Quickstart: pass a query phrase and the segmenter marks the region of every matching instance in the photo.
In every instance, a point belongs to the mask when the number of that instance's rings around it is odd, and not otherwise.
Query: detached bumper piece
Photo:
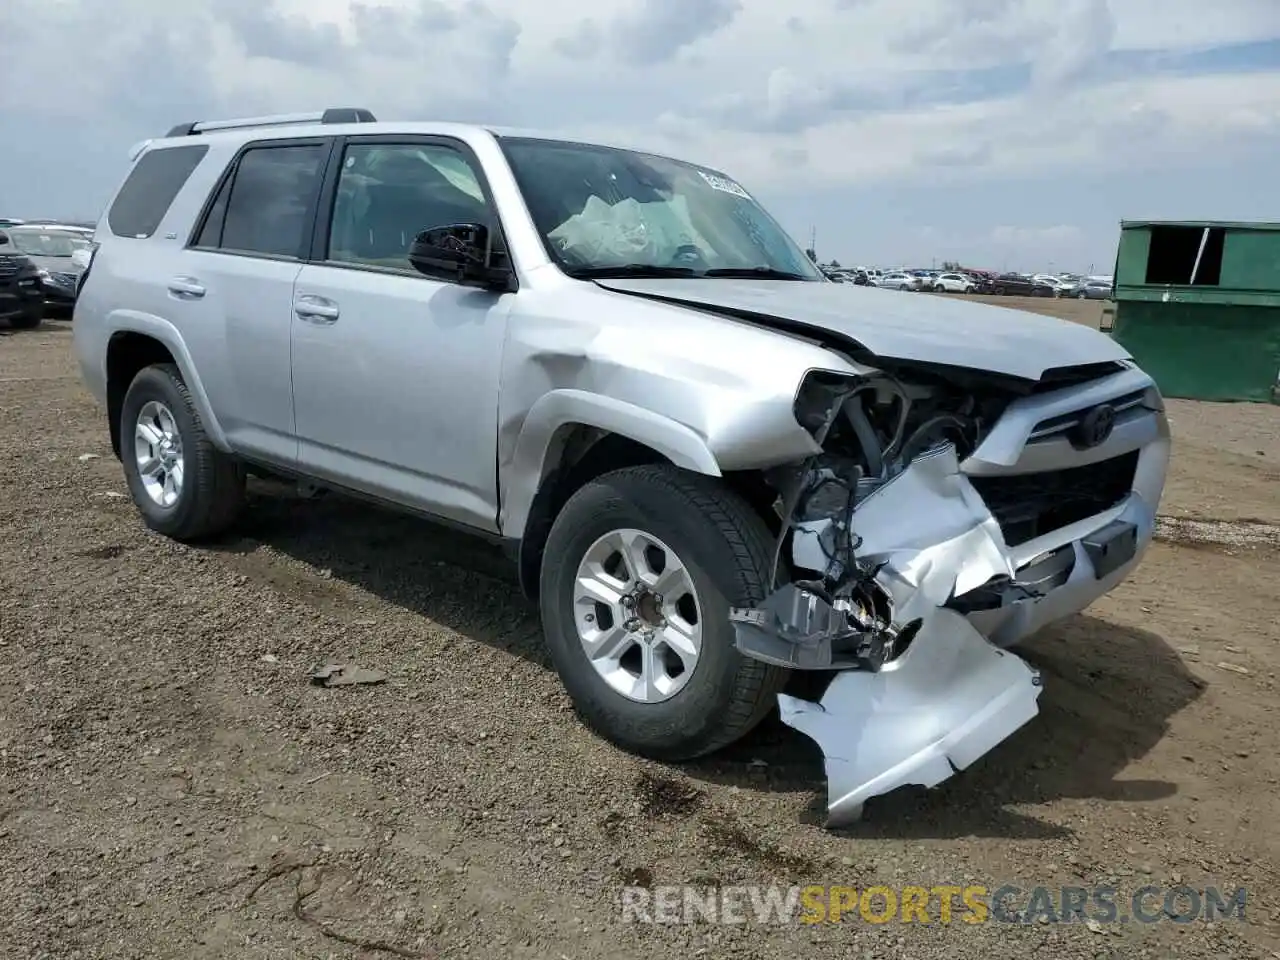
[[[814,740],[823,751],[828,782],[828,827],[839,827],[859,820],[865,800],[909,784],[933,787],[973,763],[1037,715],[1041,676],[1016,655],[994,648],[956,612],[940,611],[922,627],[905,654],[878,673],[848,671],[837,674],[818,705],[781,694],[778,700],[783,722]]]
[[[858,820],[865,800],[908,784],[933,787],[989,751],[1038,714],[1040,675],[1016,655],[997,648],[954,605],[957,599],[992,593],[987,603],[1038,595],[1063,577],[1070,554],[1031,570],[1016,570],[998,523],[959,467],[955,446],[944,444],[917,457],[901,472],[860,499],[847,515],[793,525],[792,558],[796,569],[829,571],[823,582],[800,582],[780,588],[756,608],[731,610],[736,645],[743,654],[797,669],[841,669],[818,704],[780,695],[782,721],[816,741],[826,757],[830,827]],[[1124,556],[1124,537],[1115,529],[1098,546]],[[857,555],[833,556],[832,541],[855,542]],[[856,531],[856,541],[844,536],[844,530]],[[833,568],[840,587],[831,589]]]

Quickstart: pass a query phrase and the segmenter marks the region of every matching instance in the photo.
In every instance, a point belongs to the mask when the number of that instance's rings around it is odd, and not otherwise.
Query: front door
[[[292,349],[293,390],[300,465],[309,474],[480,529],[497,531],[496,435],[499,382],[506,323],[513,297],[422,275],[406,259],[412,239],[422,230],[451,223],[480,222],[496,227],[477,160],[459,143],[435,138],[352,137],[346,143],[331,186],[334,193],[326,241],[316,260],[302,268],[293,290]]]

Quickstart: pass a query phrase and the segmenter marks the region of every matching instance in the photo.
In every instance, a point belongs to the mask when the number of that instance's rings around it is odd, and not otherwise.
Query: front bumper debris
[[[1039,674],[1018,657],[991,645],[957,613],[940,609],[920,631],[905,654],[879,672],[844,671],[836,675],[819,704],[779,695],[782,721],[816,741],[824,753],[828,785],[828,826],[837,827],[860,819],[864,800],[912,783],[931,788],[986,754],[1036,715],[1041,683]]]
[[[906,468],[855,504],[849,525],[856,534],[854,559],[871,585],[888,599],[873,617],[864,605],[854,615],[811,581],[783,586],[756,608],[731,610],[736,646],[745,655],[801,669],[840,669],[818,704],[780,695],[782,721],[819,743],[827,763],[830,827],[858,820],[865,800],[908,784],[933,787],[994,748],[1037,714],[1041,682],[1038,672],[998,642],[1017,626],[1039,623],[1038,608],[1055,618],[1082,609],[1128,574],[1153,532],[1154,512],[1135,492],[1124,505],[1099,518],[1094,529],[1064,532],[1065,538],[1030,558],[1008,547],[998,522],[960,467],[955,447],[945,443],[915,458]],[[800,570],[830,569],[832,520],[796,525],[792,546],[793,565]]]

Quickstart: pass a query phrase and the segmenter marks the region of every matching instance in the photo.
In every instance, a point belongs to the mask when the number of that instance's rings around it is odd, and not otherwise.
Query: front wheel
[[[546,544],[540,582],[542,621],[552,660],[578,712],[593,729],[624,749],[659,760],[684,760],[711,753],[741,738],[769,712],[786,680],[787,671],[743,656],[734,647],[729,607],[758,605],[768,590],[773,553],[772,536],[759,516],[722,482],[666,466],[642,466],[609,473],[577,491],[556,518]]]
[[[10,322],[12,327],[19,329],[34,329],[42,323],[45,313],[44,303],[38,301],[28,305],[21,314],[12,318]]]
[[[120,451],[126,479],[135,504],[149,528],[179,541],[193,541],[221,534],[235,522],[244,504],[244,472],[240,465],[212,445],[176,365],[158,364],[143,369],[136,375],[123,400],[120,427]]]
[[[1087,299],[1087,295],[1083,290],[1077,294],[1077,299]]]

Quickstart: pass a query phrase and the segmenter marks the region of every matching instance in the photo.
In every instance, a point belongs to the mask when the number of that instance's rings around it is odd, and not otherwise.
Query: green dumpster
[[[1114,306],[1110,333],[1156,381],[1165,396],[1218,401],[1280,402],[1280,223],[1192,222],[1137,222],[1123,221],[1115,271]]]

